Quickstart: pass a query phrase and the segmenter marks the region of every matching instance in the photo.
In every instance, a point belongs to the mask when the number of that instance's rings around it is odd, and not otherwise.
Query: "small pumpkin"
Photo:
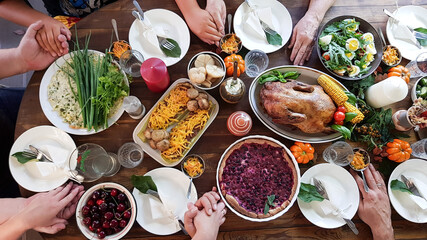
[[[239,77],[245,70],[245,62],[242,57],[242,56],[235,54],[234,54],[227,56],[224,60],[224,64],[225,62],[227,76],[232,76],[234,71],[234,67],[233,65],[236,60],[238,64],[237,71],[237,77]]]
[[[387,76],[390,77],[394,76],[401,77],[407,83],[409,83],[410,79],[410,75],[409,70],[405,67],[401,65],[396,65],[398,66],[393,67],[388,70],[388,72]]]
[[[315,151],[313,147],[309,143],[295,142],[295,143],[290,149],[295,158],[298,163],[306,164],[307,163],[314,158],[314,153]]]
[[[412,150],[409,143],[405,141],[399,139],[395,139],[391,142],[387,143],[387,149],[386,151],[388,155],[388,159],[392,161],[400,163],[409,159],[412,152]]]

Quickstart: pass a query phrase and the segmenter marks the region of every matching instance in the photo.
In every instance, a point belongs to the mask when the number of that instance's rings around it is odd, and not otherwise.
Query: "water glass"
[[[140,70],[141,66],[144,61],[144,58],[142,54],[136,50],[129,50],[125,52],[120,56],[120,58],[119,63],[124,72],[125,72],[133,77],[140,77]]]
[[[69,160],[69,164],[71,164],[77,156],[77,165],[75,169],[80,176],[81,174],[84,178],[84,182],[90,182],[95,181],[111,170],[114,164],[112,159],[102,147],[96,144],[90,143],[86,143],[76,148],[72,154]]]
[[[352,161],[354,156],[353,149],[349,144],[343,141],[338,141],[333,144],[324,150],[323,155],[324,160],[330,163],[333,163],[340,166],[346,166]]]
[[[145,113],[145,107],[136,96],[128,96],[124,98],[123,102],[123,106],[124,110],[128,113],[131,118],[136,119],[140,119]]]
[[[426,159],[427,161],[427,138],[418,141],[412,144],[411,145],[412,150],[412,154],[414,157]]]
[[[411,78],[414,78],[423,76],[427,75],[427,52],[422,52],[424,53],[419,54],[416,59],[409,62],[406,66],[408,69],[411,75]]]
[[[103,174],[103,176],[108,177],[114,176],[120,169],[121,166],[119,162],[118,163],[118,158],[117,154],[110,152],[106,153],[109,155],[112,161],[112,165],[110,169],[110,170]]]
[[[245,68],[246,74],[250,77],[255,77],[266,69],[269,63],[269,59],[267,55],[267,54],[260,50],[255,49],[248,52],[245,57]]]
[[[133,168],[137,166],[142,162],[144,155],[142,148],[137,144],[133,142],[129,142],[121,146],[118,152],[118,160],[121,165],[126,168]]]

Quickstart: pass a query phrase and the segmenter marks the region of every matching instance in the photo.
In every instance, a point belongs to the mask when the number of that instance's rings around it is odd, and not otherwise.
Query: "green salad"
[[[368,32],[364,33],[359,30],[360,22],[355,21],[355,19],[345,19],[339,22],[335,22],[327,26],[322,32],[319,38],[318,42],[322,55],[321,59],[327,68],[341,76],[355,77],[359,77],[368,72],[371,68],[370,64],[374,61],[376,52],[373,33]]]
[[[426,100],[427,100],[427,77],[425,77],[421,79],[416,86],[416,94],[418,98],[420,97]]]

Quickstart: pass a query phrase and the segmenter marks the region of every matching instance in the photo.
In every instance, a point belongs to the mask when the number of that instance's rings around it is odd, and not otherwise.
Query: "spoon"
[[[239,37],[235,36],[235,37],[238,42],[238,46],[236,51],[229,52],[225,51],[222,48],[223,43],[227,41],[233,34],[231,32],[232,14],[228,14],[227,18],[228,24],[228,33],[222,37],[220,41],[220,45],[219,47],[221,50],[222,51],[229,54],[236,53],[240,51],[242,47],[242,43]]]
[[[144,21],[143,20],[143,19],[139,13],[137,11],[133,10],[132,13],[133,16],[138,20]]]
[[[112,19],[111,21],[116,37],[118,42],[120,40],[119,37],[117,27],[117,23],[115,19]]]
[[[350,167],[354,170],[360,172],[361,172],[365,192],[369,192],[369,188],[366,181],[365,177],[364,172],[369,165],[370,163],[370,159],[369,155],[364,149],[358,148],[354,148],[353,151],[354,153],[358,152],[362,154],[364,158],[365,167],[362,169],[356,169],[350,162]]]
[[[203,173],[205,169],[205,165],[204,161],[200,156],[195,154],[190,154],[192,155],[188,155],[182,163],[181,166],[182,171],[190,178],[190,181],[189,186],[187,192],[187,196],[186,194],[187,199],[190,199],[191,194],[192,184],[193,179],[200,177]],[[198,175],[194,176],[190,176],[190,174],[188,174],[184,167],[184,165],[190,158],[194,158],[193,157],[197,158],[202,165],[201,171]]]

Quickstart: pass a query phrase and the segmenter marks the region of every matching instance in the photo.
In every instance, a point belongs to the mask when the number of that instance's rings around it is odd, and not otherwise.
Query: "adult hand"
[[[217,29],[221,35],[225,35],[224,27],[226,15],[226,6],[223,0],[207,0],[207,4],[205,10],[208,11],[213,18],[214,21]]]
[[[201,211],[197,213],[196,217],[194,219],[194,224],[196,231],[193,239],[198,239],[213,240],[217,239],[219,228],[226,220],[225,216],[227,211],[226,211],[224,202],[219,202],[217,209],[211,216],[207,215],[205,211]]]
[[[52,18],[48,18],[42,21],[43,26],[37,33],[36,37],[37,41],[42,48],[46,51],[50,53],[52,57],[58,57],[64,55],[68,50],[68,46],[63,47],[62,42],[58,37],[63,34],[69,41],[71,38],[71,33],[67,27],[62,23]]]
[[[356,181],[362,196],[359,203],[358,214],[361,220],[365,222],[370,227],[374,237],[374,239],[394,239],[391,221],[391,210],[388,196],[386,186],[383,179],[378,171],[377,172],[371,163],[368,168],[364,172],[369,189],[368,193],[364,190],[363,181],[357,174],[355,171],[351,170],[351,173]]]
[[[41,21],[39,21],[29,26],[26,33],[20,43],[17,49],[18,53],[17,53],[23,64],[26,70],[40,70],[45,68],[51,64],[55,59],[52,55],[47,52],[40,46],[36,40],[36,35],[41,28],[42,30],[43,24]],[[58,35],[58,41],[60,41],[61,45],[64,50],[64,54],[68,52],[68,48],[67,37],[63,34]],[[63,33],[67,33],[64,30]]]
[[[213,44],[219,41],[222,35],[217,29],[214,18],[211,15],[207,10],[201,9],[198,7],[190,11],[188,16],[185,16],[188,25],[192,32],[196,35],[203,41],[209,44]]]
[[[303,65],[304,61],[308,61],[311,55],[314,43],[315,35],[317,31],[318,27],[320,23],[316,17],[310,14],[306,14],[296,25],[293,32],[289,48],[293,48],[291,53],[290,60],[296,65]]]
[[[36,194],[29,202],[27,206],[18,214],[21,218],[28,229],[34,229],[48,233],[55,233],[65,228],[67,220],[57,216],[65,207],[75,200],[76,196],[82,191],[82,187],[73,187],[73,183],[68,183],[65,187],[63,186],[49,192]]]

